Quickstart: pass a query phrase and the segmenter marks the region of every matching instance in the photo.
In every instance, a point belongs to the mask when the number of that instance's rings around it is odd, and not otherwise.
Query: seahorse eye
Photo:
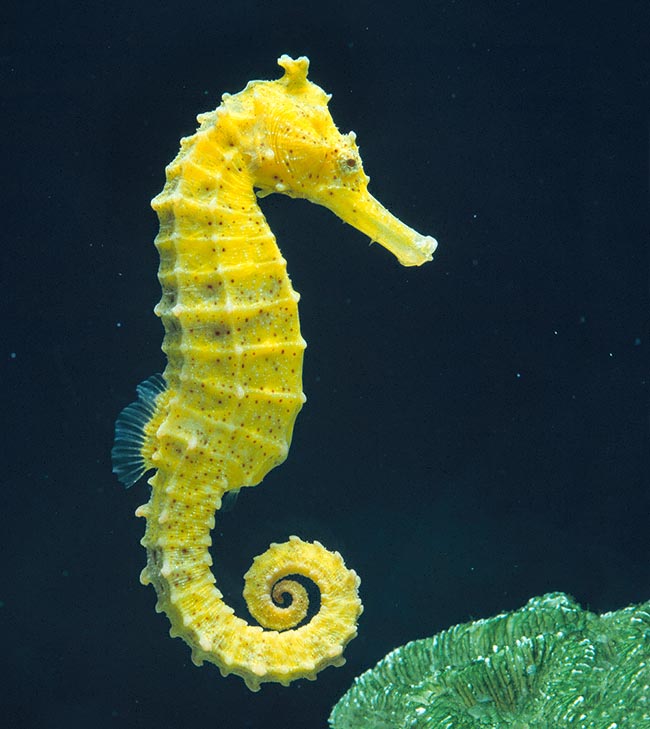
[[[352,154],[348,153],[338,159],[338,166],[343,174],[350,173],[354,172],[358,170],[360,166],[360,162],[358,158]]]

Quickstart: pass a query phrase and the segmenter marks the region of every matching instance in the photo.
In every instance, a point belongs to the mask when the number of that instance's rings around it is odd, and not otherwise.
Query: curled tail
[[[249,689],[256,691],[264,681],[286,685],[299,678],[315,679],[317,673],[329,665],[340,666],[345,662],[342,653],[347,643],[356,636],[356,623],[363,609],[358,594],[359,579],[355,572],[346,568],[340,553],[327,551],[319,542],[308,543],[293,535],[283,544],[272,544],[266,552],[256,558],[245,576],[244,597],[251,615],[260,625],[252,625],[236,616],[215,585],[209,548],[215,513],[229,487],[224,478],[198,478],[189,484],[175,476],[204,455],[197,444],[187,444],[179,451],[178,438],[166,439],[163,422],[169,411],[170,394],[161,375],[155,375],[138,386],[138,400],[125,408],[117,420],[113,457],[114,471],[127,488],[162,460],[176,467],[161,469],[149,480],[152,490],[151,499],[135,512],[146,518],[147,528],[142,543],[147,549],[147,565],[141,573],[141,583],[154,585],[158,598],[156,611],[165,612],[171,623],[170,636],[182,638],[192,649],[192,660],[197,666],[206,661],[216,664],[224,676],[232,673],[243,678]],[[320,593],[319,611],[306,622],[309,605],[308,592],[296,575],[314,582]],[[170,459],[170,448],[178,457]]]

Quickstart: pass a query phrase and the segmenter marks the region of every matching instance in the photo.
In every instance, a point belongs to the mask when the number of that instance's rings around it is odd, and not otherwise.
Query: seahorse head
[[[276,192],[299,198],[304,198],[328,208],[340,217],[394,253],[403,265],[419,265],[429,260],[437,245],[433,238],[420,235],[393,216],[370,195],[367,189],[369,179],[363,168],[354,132],[343,134],[339,131],[328,109],[329,96],[318,86],[307,79],[309,61],[305,56],[294,60],[285,55],[277,61],[284,70],[283,77],[275,81],[252,81],[241,94],[223,99],[230,113],[238,117],[247,130],[242,149],[261,197]]]
[[[255,120],[249,153],[254,168],[255,184],[265,193],[278,192],[319,202],[336,194],[337,189],[359,190],[367,187],[368,179],[363,170],[354,133],[342,134],[337,128],[328,109],[329,96],[318,86],[307,79],[309,61],[305,56],[294,60],[285,55],[278,62],[285,72],[283,77],[276,81],[251,82],[241,96],[244,103],[249,102],[251,115]]]

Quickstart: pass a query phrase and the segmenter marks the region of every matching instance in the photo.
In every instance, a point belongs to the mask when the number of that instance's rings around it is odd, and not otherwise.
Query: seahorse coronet
[[[403,265],[420,265],[430,260],[437,243],[404,225],[370,195],[354,133],[340,134],[327,108],[330,96],[307,79],[308,58],[279,58],[284,75],[276,81],[252,81],[237,95],[224,94],[217,110],[198,115],[197,133],[181,139],[179,154],[166,168],[166,185],[151,203],[161,223],[155,243],[160,255],[159,279],[163,295],[154,310],[164,325],[165,371],[138,386],[138,400],[125,408],[117,422],[113,453],[114,471],[128,488],[150,470],[151,499],[135,512],[147,521],[142,543],[148,554],[140,581],[155,586],[157,611],[168,615],[171,637],[180,637],[190,646],[193,663],[212,662],[224,676],[238,674],[252,691],[271,681],[286,685],[299,678],[313,679],[324,667],[343,665],[343,650],[356,633],[361,609],[358,574],[347,568],[340,554],[294,535],[257,556],[245,576],[244,596],[256,626],[237,616],[217,588],[209,549],[216,516],[226,492],[257,484],[288,456],[295,419],[306,399],[302,391],[302,361],[306,344],[300,332],[296,294],[287,273],[286,265],[256,199],[275,191],[321,204],[395,254]],[[320,591],[320,609],[310,616],[307,590],[293,575],[312,581]]]

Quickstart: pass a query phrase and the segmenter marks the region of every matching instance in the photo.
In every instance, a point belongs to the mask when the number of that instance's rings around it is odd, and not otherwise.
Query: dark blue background
[[[610,610],[649,598],[648,339],[648,60],[646,3],[625,2],[610,12],[600,3],[448,2],[426,4],[201,2],[192,3],[11,3],[1,25],[3,186],[2,305],[4,330],[1,365],[5,454],[0,518],[2,669],[0,713],[4,727],[322,728],[331,707],[357,675],[395,646],[466,620],[517,607],[548,590],[565,590],[596,611]],[[194,668],[186,645],[167,637],[167,619],[154,613],[154,591],[137,583],[146,556],[139,542],[144,526],[132,513],[149,496],[144,483],[125,493],[112,475],[109,457],[114,419],[142,379],[163,368],[160,324],[151,311],[157,300],[156,218],[148,207],[183,136],[193,132],[195,116],[254,78],[277,78],[276,58],[283,52],[311,57],[310,78],[334,95],[329,108],[342,131],[356,130],[372,192],[406,222],[441,241],[433,264],[408,270],[323,209],[279,197],[262,203],[301,298],[307,404],[299,417],[289,459],[218,520],[213,542],[220,583],[242,616],[241,579],[254,555],[294,532],[339,550],[361,576],[365,611],[346,666],[286,689],[269,685],[253,696],[237,678],[222,679],[214,667]]]

